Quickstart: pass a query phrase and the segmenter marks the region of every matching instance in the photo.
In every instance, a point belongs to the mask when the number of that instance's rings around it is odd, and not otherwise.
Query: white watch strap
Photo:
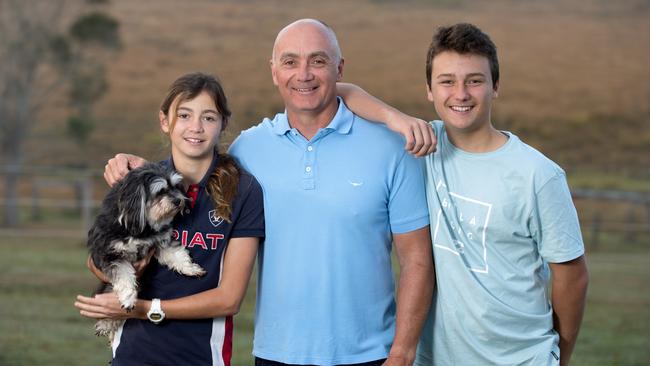
[[[160,323],[165,317],[165,313],[162,311],[160,299],[156,298],[152,299],[150,309],[148,313],[147,314],[147,318],[152,322],[156,324]]]
[[[152,299],[152,300],[150,309],[153,311],[160,312],[161,308],[161,303],[160,299],[156,298]]]

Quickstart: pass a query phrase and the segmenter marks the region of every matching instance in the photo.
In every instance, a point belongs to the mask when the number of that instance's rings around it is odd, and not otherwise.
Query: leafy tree
[[[4,191],[4,226],[14,226],[18,223],[17,196],[17,184],[25,159],[24,144],[30,132],[38,122],[39,113],[48,100],[66,90],[72,114],[68,122],[69,135],[82,145],[92,131],[92,106],[108,90],[104,66],[106,52],[114,52],[120,48],[119,22],[99,9],[108,0],[78,0],[74,1],[56,0],[0,0],[0,81],[0,162],[4,167],[5,184]]]

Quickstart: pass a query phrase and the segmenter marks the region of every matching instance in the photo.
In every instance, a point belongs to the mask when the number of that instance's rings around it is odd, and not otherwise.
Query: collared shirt
[[[207,190],[210,175],[216,167],[219,159],[216,155],[206,175],[198,184],[190,185],[188,194],[193,203],[173,220],[174,236],[189,252],[194,262],[202,266],[208,272],[205,276],[198,278],[184,276],[158,264],[153,258],[142,277],[140,298],[174,299],[194,294],[217,287],[219,284],[225,250],[231,237],[264,237],[264,221],[262,191],[254,177],[242,169],[237,194],[232,204],[231,223],[216,215],[214,204]],[[129,319],[118,332],[113,343],[114,353],[113,366],[135,365],[229,365],[232,352],[232,316],[209,319],[178,320],[166,319],[161,324],[153,324],[147,320]],[[171,159],[161,163],[173,167]]]
[[[391,269],[391,250],[392,234],[410,232],[428,225],[428,219],[421,162],[404,152],[404,138],[389,131],[384,125],[371,123],[353,114],[339,98],[339,109],[327,127],[321,129],[309,141],[291,126],[284,112],[242,133],[229,150],[260,182],[264,191],[267,234],[260,260],[254,346],[254,356],[285,363],[326,365],[366,362],[386,358],[394,336],[395,308],[393,275]]]

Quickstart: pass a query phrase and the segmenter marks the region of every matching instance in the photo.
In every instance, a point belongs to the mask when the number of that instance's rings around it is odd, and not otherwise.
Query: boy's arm
[[[552,301],[554,328],[558,333],[560,337],[559,345],[560,349],[560,365],[564,366],[568,365],[573,349],[575,345],[582,320],[586,301],[586,296],[588,284],[588,272],[584,255],[573,260],[562,263],[549,263],[552,274]]]
[[[369,94],[361,88],[353,84],[345,83],[337,83],[337,94],[342,97],[348,107],[356,114],[369,121],[385,123],[388,128],[404,136],[406,140],[405,149],[410,153],[419,157],[429,154],[435,151],[437,142],[436,137],[430,124],[423,120],[409,116],[390,106]]]

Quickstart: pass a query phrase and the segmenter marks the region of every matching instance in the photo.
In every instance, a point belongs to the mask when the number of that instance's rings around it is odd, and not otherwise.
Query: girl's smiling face
[[[214,100],[205,90],[192,99],[179,102],[177,97],[166,116],[161,110],[159,117],[161,129],[169,136],[172,150],[172,155],[175,159],[186,159],[195,160],[212,159],[222,129],[223,119],[219,113]]]

